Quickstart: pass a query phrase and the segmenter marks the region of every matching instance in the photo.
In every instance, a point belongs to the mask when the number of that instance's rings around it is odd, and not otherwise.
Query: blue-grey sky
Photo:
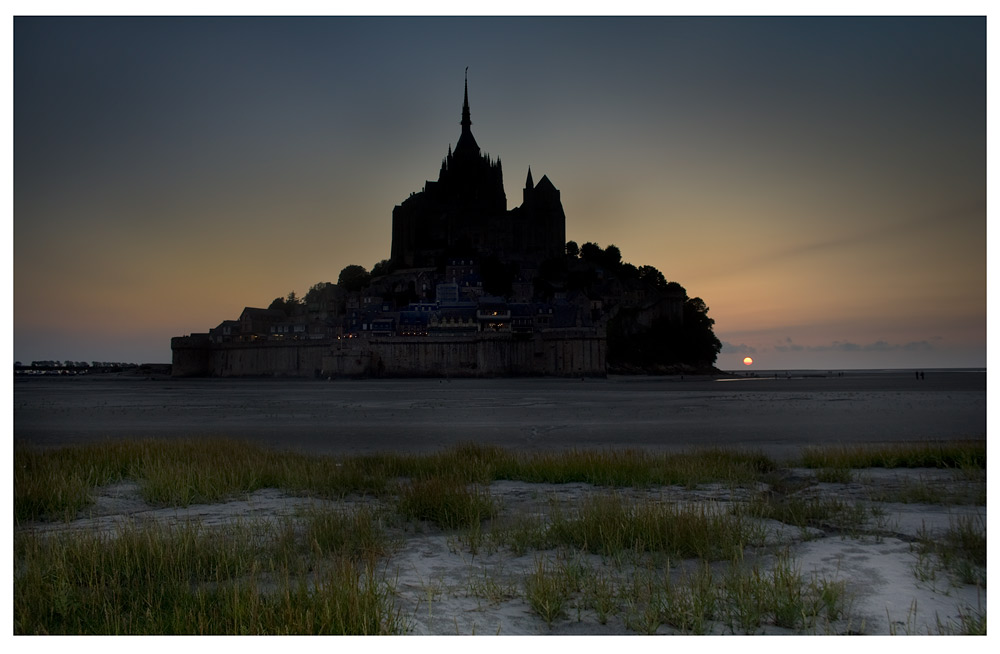
[[[441,159],[459,135],[464,69],[468,66],[472,129],[482,149],[502,159],[509,207],[517,206],[529,164],[536,180],[546,174],[562,194],[569,240],[619,246],[627,262],[653,265],[707,303],[724,348],[718,365],[735,369],[748,353],[760,368],[806,368],[984,366],[986,358],[986,18],[948,18],[47,18],[14,19],[14,359],[169,361],[169,337],[206,330],[242,310],[335,278],[346,264],[370,266],[389,255],[392,208],[437,175]]]

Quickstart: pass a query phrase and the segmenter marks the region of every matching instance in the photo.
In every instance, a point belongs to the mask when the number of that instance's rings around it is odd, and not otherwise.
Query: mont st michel
[[[15,635],[707,635],[808,635],[987,634],[986,124],[987,17],[327,16],[14,16],[14,352],[12,431],[11,631]],[[309,639],[305,649],[366,648],[376,641]],[[963,648],[987,649],[984,638],[962,640]],[[678,644],[644,639],[639,648]]]
[[[558,189],[545,174],[536,183],[530,167],[526,172],[520,205],[508,211],[501,159],[483,152],[473,135],[467,76],[460,120],[461,131],[454,149],[449,145],[436,181],[430,181],[393,208],[391,255],[368,269],[355,263],[342,268],[337,283],[315,283],[304,297],[277,298],[266,307],[246,307],[237,318],[224,320],[208,331],[172,338],[173,376],[387,377],[604,376],[610,371],[676,373],[712,370],[722,345],[713,333],[707,305],[651,266],[626,263],[618,247],[566,241],[566,217]]]

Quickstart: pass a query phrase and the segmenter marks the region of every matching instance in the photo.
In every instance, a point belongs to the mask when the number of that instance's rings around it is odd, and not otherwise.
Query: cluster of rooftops
[[[526,336],[545,330],[594,326],[595,310],[592,302],[583,295],[559,293],[547,303],[532,298],[530,284],[522,282],[510,298],[485,294],[475,260],[451,260],[443,276],[432,269],[412,269],[374,279],[370,286],[360,291],[347,292],[335,285],[329,284],[321,300],[291,305],[291,309],[246,307],[238,319],[225,321],[208,331],[212,343],[388,337],[423,337],[492,334]],[[396,298],[417,295],[417,300],[399,302]]]

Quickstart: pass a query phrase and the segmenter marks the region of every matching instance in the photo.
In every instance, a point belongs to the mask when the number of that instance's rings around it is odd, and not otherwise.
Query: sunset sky
[[[171,336],[206,331],[243,310],[336,278],[346,264],[370,266],[389,256],[392,208],[437,175],[442,159],[459,136],[465,66],[474,134],[483,151],[502,159],[509,209],[518,205],[529,165],[536,181],[546,174],[562,194],[568,240],[619,246],[626,262],[652,265],[705,301],[723,347],[717,366],[740,370],[748,353],[759,370],[986,366],[986,18],[44,18],[14,19],[13,358],[169,362]]]

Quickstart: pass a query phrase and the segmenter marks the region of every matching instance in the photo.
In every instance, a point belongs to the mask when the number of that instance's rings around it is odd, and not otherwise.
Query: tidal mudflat
[[[986,433],[986,372],[929,371],[921,381],[910,371],[896,372],[747,377],[612,377],[601,379],[334,380],[234,379],[183,380],[103,377],[60,379],[17,379],[14,384],[14,439],[39,445],[79,444],[114,437],[229,437],[264,445],[320,454],[390,452],[427,453],[469,442],[528,451],[548,451],[569,448],[637,448],[666,451],[708,446],[753,448],[774,456],[796,456],[807,445],[866,444],[983,437]]]

